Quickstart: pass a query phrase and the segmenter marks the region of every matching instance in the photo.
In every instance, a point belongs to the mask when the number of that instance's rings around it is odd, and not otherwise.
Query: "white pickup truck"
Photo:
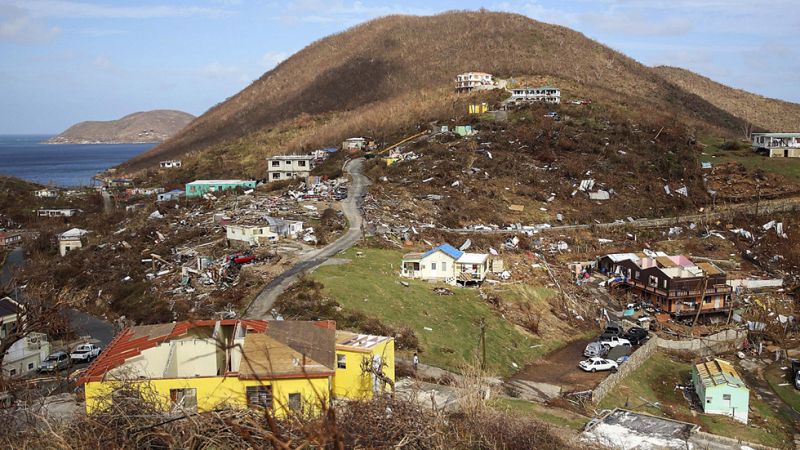
[[[74,362],[88,362],[92,360],[98,356],[101,352],[101,348],[94,344],[88,343],[78,345],[72,353],[70,353],[70,359]]]
[[[616,337],[608,337],[599,341],[600,345],[605,347],[612,348],[622,345],[625,346],[631,346],[631,342],[627,339]]]

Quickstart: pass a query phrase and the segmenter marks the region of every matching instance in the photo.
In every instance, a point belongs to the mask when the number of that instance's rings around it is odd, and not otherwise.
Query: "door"
[[[714,304],[714,308],[717,309],[721,308],[721,296],[720,298],[719,296],[715,298]]]

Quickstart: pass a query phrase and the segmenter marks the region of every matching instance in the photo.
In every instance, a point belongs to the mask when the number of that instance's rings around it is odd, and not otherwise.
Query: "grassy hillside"
[[[726,111],[753,124],[756,128],[772,131],[800,131],[800,104],[773,99],[750,93],[746,91],[729,87],[687,70],[674,67],[660,66],[653,69],[660,76],[684,90],[700,97],[717,107]],[[742,136],[746,136],[745,130],[742,130]]]
[[[485,12],[458,12],[425,17],[391,16],[371,21],[313,43],[264,75],[243,91],[211,109],[170,140],[122,165],[125,169],[134,170],[151,166],[160,159],[179,156],[191,151],[214,149],[217,155],[234,144],[256,149],[262,136],[286,128],[291,121],[314,120],[313,126],[301,127],[265,150],[272,153],[331,145],[350,135],[370,134],[388,140],[426,120],[446,115],[455,100],[452,90],[452,81],[457,73],[473,70],[487,71],[506,78],[534,75],[548,81],[580,86],[589,96],[602,96],[635,114],[679,116],[688,122],[733,133],[744,126],[742,121],[695,95],[689,93],[666,81],[651,69],[576,32],[563,27],[541,23],[520,15]],[[570,98],[575,93],[566,91],[565,97]]]
[[[174,135],[194,119],[193,115],[184,112],[172,110],[156,110],[152,111],[132,113],[117,120],[105,121],[86,121],[74,125],[58,135],[46,141],[48,143],[155,143],[161,142]]]

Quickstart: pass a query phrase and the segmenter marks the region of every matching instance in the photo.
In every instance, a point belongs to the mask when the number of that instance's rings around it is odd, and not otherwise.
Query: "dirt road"
[[[572,225],[559,225],[539,230],[543,233],[587,229],[604,229],[620,227],[645,228],[660,227],[691,223],[709,223],[731,214],[740,213],[747,213],[761,215],[766,215],[774,213],[793,211],[800,209],[800,197],[735,204],[717,207],[715,211],[709,211],[705,213],[652,219],[639,219],[632,222],[620,220],[616,222]],[[492,229],[488,230],[478,230],[461,228],[457,229],[446,228],[442,231],[464,234],[512,234],[521,230]]]
[[[270,282],[246,309],[243,315],[245,318],[260,319],[272,319],[270,312],[275,301],[287,288],[299,278],[301,274],[314,269],[336,254],[353,246],[362,236],[363,217],[360,211],[360,207],[370,182],[367,177],[362,174],[363,158],[350,160],[345,167],[345,172],[350,175],[352,179],[347,198],[342,203],[342,210],[349,223],[349,228],[347,232],[334,242],[323,248],[303,255],[296,264]]]

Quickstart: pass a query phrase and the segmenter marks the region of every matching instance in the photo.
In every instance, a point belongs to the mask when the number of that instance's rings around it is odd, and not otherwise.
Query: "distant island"
[[[47,144],[100,144],[161,143],[178,132],[194,119],[193,115],[181,111],[171,110],[155,110],[130,114],[117,120],[105,121],[85,121],[72,126],[65,131],[43,142]]]

